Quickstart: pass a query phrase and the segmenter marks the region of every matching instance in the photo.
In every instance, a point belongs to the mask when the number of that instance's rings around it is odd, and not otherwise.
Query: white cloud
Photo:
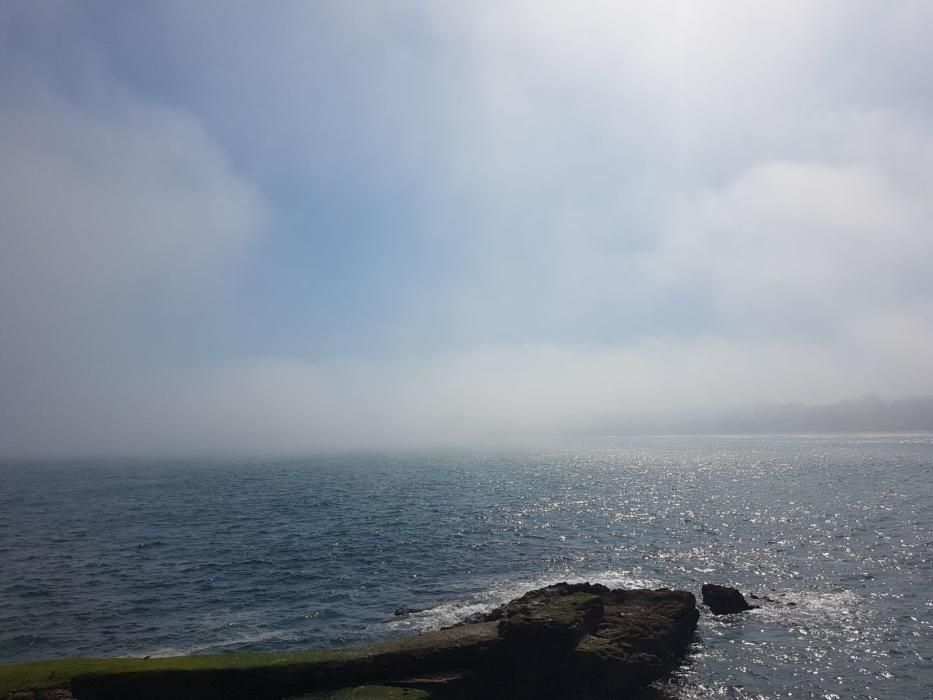
[[[649,272],[667,284],[701,288],[711,294],[718,308],[733,321],[755,330],[778,324],[778,332],[788,332],[794,323],[836,325],[885,309],[914,305],[914,292],[923,291],[922,302],[929,303],[933,289],[914,290],[917,280],[925,276],[926,261],[933,259],[933,240],[926,223],[933,219],[933,205],[919,192],[903,189],[888,177],[868,168],[793,162],[774,162],[755,167],[721,189],[705,193],[684,209],[657,250],[648,257]]]
[[[1,442],[13,451],[151,451],[208,449],[303,450],[317,447],[504,439],[519,434],[605,429],[639,416],[697,417],[756,400],[825,402],[873,391],[893,396],[932,392],[933,286],[929,279],[933,130],[924,95],[931,52],[922,30],[933,17],[929,4],[672,2],[567,4],[511,2],[380,5],[298,3],[269,8],[161,3],[139,24],[114,9],[107,32],[76,11],[50,16],[38,53],[52,53],[50,38],[82,37],[61,54],[80,63],[81,84],[63,87],[51,58],[1,74],[9,93],[0,110],[0,209],[0,317],[4,344]],[[133,337],[140,325],[197,355],[195,325],[180,318],[194,307],[202,318],[228,314],[239,265],[266,216],[262,196],[230,163],[228,149],[265,187],[339,195],[366,208],[372,191],[437,239],[454,239],[445,253],[459,261],[451,280],[413,295],[397,318],[436,318],[438,327],[398,322],[396,356],[374,352],[366,359],[321,360],[258,354],[239,346],[201,358],[164,358]],[[162,97],[144,96],[126,85],[133,78]]]

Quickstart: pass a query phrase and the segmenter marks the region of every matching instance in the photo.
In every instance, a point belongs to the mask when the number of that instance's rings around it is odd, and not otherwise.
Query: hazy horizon
[[[39,449],[17,454],[0,454],[0,463],[105,460],[177,460],[299,459],[358,454],[399,455],[414,452],[444,453],[448,451],[493,450],[521,450],[533,448],[594,446],[605,440],[626,442],[631,439],[802,437],[818,438],[852,436],[933,435],[933,397],[914,398],[886,401],[875,394],[822,405],[760,402],[710,416],[688,416],[625,414],[606,416],[577,428],[547,432],[501,432],[440,434],[430,438],[403,434],[370,441],[365,436],[349,441],[318,441],[314,444],[280,442],[260,447],[233,442],[229,445],[163,445],[159,448],[130,446],[120,450],[61,450]]]
[[[907,425],[933,416],[933,197],[933,45],[928,41],[933,5],[921,2],[648,3],[430,2],[373,3],[85,2],[5,3],[0,15],[0,456],[290,452],[402,445],[493,444],[516,436],[599,433],[618,425],[725,426]]]

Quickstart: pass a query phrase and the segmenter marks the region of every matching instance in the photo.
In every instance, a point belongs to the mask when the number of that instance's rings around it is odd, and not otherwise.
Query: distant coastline
[[[800,402],[773,402],[763,401],[706,416],[685,414],[678,417],[625,414],[606,416],[587,434],[622,435],[780,435],[879,433],[933,433],[933,397],[918,397],[887,400],[875,394],[865,396],[824,404],[807,404]]]

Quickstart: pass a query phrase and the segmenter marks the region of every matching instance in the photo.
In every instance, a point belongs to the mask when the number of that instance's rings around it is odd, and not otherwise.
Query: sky
[[[614,431],[645,424],[663,427],[761,402],[829,403],[872,393],[892,399],[933,395],[933,41],[933,4],[924,1],[638,2],[463,1],[315,2],[15,0],[0,6],[0,456],[230,452],[268,453],[401,445],[474,444],[523,436]]]

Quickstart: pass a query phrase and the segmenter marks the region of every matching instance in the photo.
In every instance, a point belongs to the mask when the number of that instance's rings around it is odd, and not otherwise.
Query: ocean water
[[[695,645],[672,685],[682,698],[933,698],[933,436],[929,435],[595,438],[510,449],[341,455],[289,459],[22,463],[0,463],[0,663],[78,655],[160,655],[336,646],[378,640],[444,626],[548,582],[587,580],[615,586],[676,587],[698,592],[703,582],[722,582],[776,601],[744,615],[718,618],[703,612]],[[409,615],[393,615],[400,606],[425,609]]]

